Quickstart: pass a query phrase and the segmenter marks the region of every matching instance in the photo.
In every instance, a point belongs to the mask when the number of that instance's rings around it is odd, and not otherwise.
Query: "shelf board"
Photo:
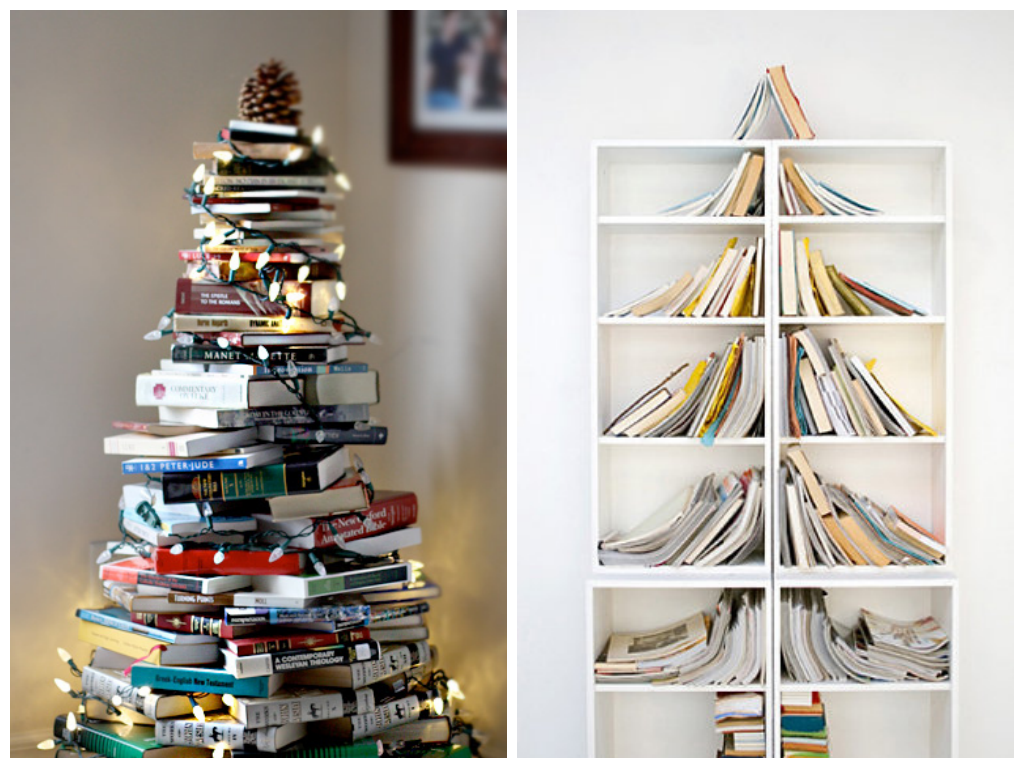
[[[776,585],[783,588],[802,588],[823,586],[834,587],[859,587],[878,586],[917,587],[934,587],[951,586],[955,581],[954,571],[949,566],[896,566],[879,568],[872,566],[857,566],[819,567],[803,570],[792,568],[778,568],[775,573]]]
[[[766,438],[762,437],[748,438],[716,438],[712,446],[704,446],[700,438],[668,437],[664,438],[654,437],[605,437],[598,437],[598,446],[634,446],[689,447],[737,446],[752,447],[764,447]]]
[[[819,317],[803,317],[785,316],[777,318],[779,325],[784,326],[806,325],[811,326],[821,326],[842,325],[875,327],[882,326],[943,326],[946,322],[945,316],[941,315],[914,316],[841,316]]]
[[[700,326],[737,326],[763,329],[766,325],[766,319],[762,317],[702,317],[698,318],[682,317],[600,317],[597,322],[600,327],[674,327],[678,328]]]
[[[920,681],[886,682],[857,683],[853,682],[839,682],[797,683],[783,680],[780,685],[780,691],[787,692],[853,693],[896,692],[950,692],[951,684],[947,681],[935,683]]]
[[[730,685],[686,685],[664,684],[656,685],[648,683],[594,683],[594,693],[653,693],[664,694],[699,693],[765,692],[767,687],[763,684],[757,684],[748,686]]]
[[[601,215],[596,218],[599,229],[607,231],[640,234],[676,233],[689,231],[741,228],[745,230],[764,230],[767,222],[766,217],[721,217],[653,215],[635,216]]]
[[[823,216],[802,215],[798,216],[778,216],[779,228],[798,230],[800,234],[807,232],[891,232],[928,231],[937,230],[945,226],[946,218],[942,215],[920,215],[916,216],[896,215],[862,216]]]
[[[603,566],[598,564],[592,568],[594,587],[616,587],[620,586],[639,587],[656,583],[660,586],[712,588],[716,587],[731,588],[749,587],[766,588],[771,578],[771,567],[763,563],[702,567],[685,566],[681,567]]]
[[[799,444],[810,445],[889,445],[893,446],[916,445],[941,445],[945,443],[945,437],[941,435],[937,437],[920,436],[910,437],[889,436],[883,437],[845,437],[823,436],[779,437],[779,443],[783,445]]]

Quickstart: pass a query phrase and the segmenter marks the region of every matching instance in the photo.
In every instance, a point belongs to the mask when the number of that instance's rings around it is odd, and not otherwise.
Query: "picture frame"
[[[467,166],[507,168],[507,129],[505,55],[505,11],[391,11],[389,15],[390,159],[396,163]]]

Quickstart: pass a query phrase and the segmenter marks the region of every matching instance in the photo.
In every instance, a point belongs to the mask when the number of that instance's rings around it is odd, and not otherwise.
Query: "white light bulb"
[[[378,333],[374,332],[368,335],[367,339],[369,343],[379,346],[383,344],[382,337]]]
[[[281,284],[278,281],[272,282],[269,288],[268,297],[270,301],[276,301],[280,293],[281,288]]]
[[[439,716],[443,714],[444,710],[445,703],[443,699],[439,696],[434,698],[432,703],[433,707],[434,713]]]
[[[200,722],[205,722],[206,720],[205,714],[202,708],[197,704],[192,708],[193,715]]]
[[[328,307],[329,311],[333,312],[337,312],[340,308],[340,302],[335,295],[329,300]]]
[[[214,554],[213,561],[216,564],[221,564],[225,559],[225,554],[223,550],[219,550]]]
[[[316,441],[319,443],[322,443],[326,437],[326,434],[324,430],[318,430],[315,434]]]
[[[270,254],[267,252],[263,252],[258,258],[256,262],[255,266],[257,270],[262,270],[270,261]]]
[[[179,542],[173,545],[170,549],[170,553],[173,555],[179,555],[183,553],[184,549],[183,544]]]
[[[55,748],[57,743],[52,739],[47,739],[37,744],[37,748],[41,750],[50,750]]]
[[[317,125],[314,129],[311,136],[311,141],[314,146],[318,146],[322,142],[324,133],[322,126]]]
[[[160,340],[164,334],[159,330],[152,330],[144,335],[144,340],[151,341]]]
[[[325,566],[322,562],[318,561],[314,564],[314,568],[318,575],[323,576],[327,576],[327,571]]]
[[[215,176],[209,176],[204,183],[203,192],[206,195],[210,195],[214,191],[215,187]]]
[[[138,693],[144,697],[148,697],[152,692],[152,688],[149,686],[143,686],[138,689]]]
[[[212,238],[216,235],[217,231],[216,223],[211,221],[204,227],[203,231],[204,237],[208,238]]]
[[[339,262],[342,260],[345,253],[346,246],[343,242],[336,247],[334,252],[337,256]]]
[[[298,368],[294,361],[289,360],[286,367],[288,377],[293,378],[297,377],[299,374]]]
[[[264,345],[259,345],[257,352],[258,358],[263,361],[266,361],[269,357],[269,352]]]
[[[234,707],[237,702],[234,696],[228,693],[223,695],[222,698],[223,703],[230,707]]]
[[[212,507],[210,503],[204,501],[202,504],[201,512],[204,517],[212,517],[213,513]]]
[[[233,153],[226,150],[220,150],[212,152],[213,157],[220,161],[224,163],[229,163],[233,158]]]
[[[97,557],[96,564],[102,564],[108,562],[112,556],[109,550],[105,550]]]
[[[233,251],[229,261],[229,268],[231,271],[235,271],[239,269],[241,263],[241,259],[238,251]]]
[[[347,192],[351,192],[351,184],[346,174],[342,173],[337,173],[334,178],[339,187],[343,189]]]
[[[62,647],[58,647],[57,650],[58,655],[62,662],[67,663],[72,659],[71,654]]]
[[[198,182],[202,181],[205,175],[205,164],[201,163],[194,172],[192,177],[194,182]]]
[[[268,562],[273,562],[281,558],[285,553],[283,548],[279,546],[274,549],[271,553],[268,559]]]
[[[296,147],[287,154],[286,162],[295,162],[301,159],[301,158],[305,150],[301,147]]]
[[[342,281],[338,281],[335,286],[336,293],[337,297],[340,301],[344,301],[347,294],[347,289],[346,284]]]
[[[66,719],[66,727],[68,731],[73,732],[77,729],[77,722],[73,713],[69,712]]]
[[[224,754],[227,747],[225,742],[220,742],[215,745],[211,758],[220,759],[224,758]]]
[[[447,684],[448,694],[449,698],[464,699],[465,697],[461,690],[459,685],[455,679],[448,679]]]
[[[217,340],[217,345],[223,349],[227,349],[230,345],[230,343],[227,339],[223,337],[219,337]]]
[[[311,271],[309,265],[302,265],[299,270],[297,275],[298,281],[303,282],[308,281]]]
[[[54,683],[62,693],[68,693],[71,691],[71,687],[69,683],[62,679],[58,678],[54,678]]]
[[[116,707],[120,707],[123,702],[121,695],[115,693],[111,699],[111,704]]]
[[[171,319],[168,315],[163,315],[160,319],[158,323],[157,330],[163,331],[171,325]]]

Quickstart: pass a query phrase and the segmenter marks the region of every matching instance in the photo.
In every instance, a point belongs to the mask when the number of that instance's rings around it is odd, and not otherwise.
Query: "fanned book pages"
[[[812,469],[803,451],[797,446],[787,452],[780,470],[780,558],[782,566],[804,569],[820,566],[851,565],[940,565],[945,562],[946,546],[940,538],[892,506],[884,507],[866,496],[855,492],[843,485],[824,484]]]
[[[878,366],[870,362],[865,365],[857,355],[845,353],[837,339],[831,339],[823,346],[807,327],[784,334],[779,342],[783,351],[781,370],[784,419],[779,419],[782,436],[798,437],[803,436],[832,435],[843,437],[918,436],[937,437],[937,432],[907,410],[883,384],[878,375]]]
[[[716,693],[714,712],[715,733],[722,735],[722,742],[717,757],[766,757],[764,694],[759,692],[737,692],[735,693]]]
[[[684,685],[758,685],[764,680],[764,623],[762,590],[724,590],[714,610],[710,614],[696,613],[675,624],[647,633],[614,632],[593,666],[597,683],[632,683],[649,682]]]
[[[706,216],[710,217],[725,216],[739,217],[764,215],[764,156],[751,151],[745,151],[735,166],[717,188],[682,202],[671,205],[659,211],[658,215],[685,216]]]
[[[763,434],[764,374],[764,338],[760,336],[750,338],[742,335],[727,344],[720,354],[712,353],[694,366],[685,383],[669,386],[689,364],[684,364],[654,388],[643,394],[614,419],[605,431],[606,435],[621,437],[681,437],[698,438],[710,445],[716,438],[738,438]]]
[[[702,479],[695,489],[688,489],[632,529],[623,533],[612,532],[599,543],[599,559],[602,565],[667,566],[712,566],[755,561],[763,563],[763,471],[759,468],[752,468],[739,475],[729,473],[718,481],[713,474]]]
[[[832,681],[877,682],[897,682],[911,680],[938,682],[948,679],[950,655],[948,634],[936,619],[928,616],[912,620],[897,620],[886,618],[862,608],[857,623],[851,628],[842,627],[828,615],[823,591],[816,589],[783,589],[780,618],[783,682],[811,683]]]
[[[789,137],[797,139],[813,139],[815,135],[808,122],[801,105],[790,83],[784,65],[767,68],[765,74],[758,80],[753,93],[743,114],[733,133],[732,138],[738,140],[745,139],[760,127],[768,113],[771,105],[775,106]]]
[[[799,215],[871,216],[882,215],[881,210],[857,201],[821,180],[815,178],[790,158],[784,158],[779,167],[779,173],[782,208],[783,214],[792,216]]]
[[[748,246],[737,248],[738,238],[730,239],[721,253],[710,263],[701,265],[694,276],[687,273],[607,313],[606,317],[754,317],[763,315],[762,286],[764,282],[764,240],[759,237]]]

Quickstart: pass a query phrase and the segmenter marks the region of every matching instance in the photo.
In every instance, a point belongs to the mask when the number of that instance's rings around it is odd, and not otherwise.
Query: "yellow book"
[[[697,433],[697,437],[703,437],[707,430],[718,416],[723,407],[735,374],[735,369],[739,362],[740,356],[739,352],[741,347],[739,340],[732,344],[725,362],[725,373],[711,402],[711,406]]]
[[[180,645],[160,641],[144,634],[118,629],[79,618],[79,639],[83,641],[138,660],[143,660],[151,664],[163,666],[184,666],[217,663],[221,658],[216,638],[210,637],[211,642],[195,643]]]
[[[707,367],[707,360],[703,360],[697,364],[683,388],[688,398],[691,395],[697,386]]]
[[[683,314],[688,317],[692,316],[694,310],[700,302],[704,294],[713,281],[714,277],[730,250],[734,248],[739,238],[734,237],[729,240],[725,248],[716,263],[711,273],[705,282],[703,287],[686,307],[683,311]]]
[[[748,317],[751,311],[743,312],[748,302],[748,295],[751,295],[750,286],[753,276],[754,265],[753,261],[747,268],[746,272],[742,280],[741,285],[728,316],[735,317],[743,315]]]
[[[874,377],[879,386],[896,407],[901,411],[908,421],[914,428],[918,434],[923,433],[928,436],[937,437],[937,432],[929,426],[915,417],[892,395],[890,391],[882,382],[874,368],[876,360],[872,359],[864,365]]]
[[[809,256],[811,275],[816,295],[824,309],[826,314],[830,316],[843,316],[845,312],[826,270],[820,250],[814,250]]]

